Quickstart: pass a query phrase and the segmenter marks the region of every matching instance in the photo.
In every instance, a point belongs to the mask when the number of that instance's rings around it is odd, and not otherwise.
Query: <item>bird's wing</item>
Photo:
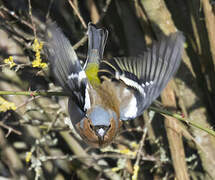
[[[88,90],[90,85],[89,85],[85,72],[82,68],[77,56],[74,50],[69,41],[55,23],[51,22],[49,22],[47,26],[46,40],[47,42],[46,49],[48,56],[54,75],[58,82],[63,88],[66,91],[70,93],[73,99],[77,105],[83,113],[88,109],[90,108],[90,99]]]
[[[130,102],[127,102],[127,105],[124,104],[120,106],[120,115],[122,120],[126,120],[134,118],[142,114],[145,109],[151,105],[152,101],[156,99],[167,84],[170,79],[176,72],[180,64],[182,54],[183,46],[185,39],[181,32],[177,32],[172,34],[167,37],[163,37],[160,41],[153,43],[151,47],[142,55],[138,57],[122,58],[113,58],[109,60],[105,60],[100,63],[100,68],[98,74],[102,81],[102,76],[105,76],[121,83],[123,82],[131,93],[133,93],[133,98],[130,98]]]

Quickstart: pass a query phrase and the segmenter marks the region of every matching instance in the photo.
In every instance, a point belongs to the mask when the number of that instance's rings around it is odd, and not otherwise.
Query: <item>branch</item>
[[[75,6],[71,0],[68,0],[69,3],[73,9],[75,13],[78,17],[84,28],[87,29],[87,27],[86,23],[85,23],[83,18],[80,14],[78,10]]]
[[[200,125],[192,121],[187,118],[183,118],[180,114],[175,113],[165,110],[154,107],[149,107],[149,111],[150,110],[157,112],[161,114],[167,115],[175,118],[183,122],[187,123],[187,124],[202,130],[215,137],[215,131],[214,131],[211,129],[204,127],[203,127]]]
[[[13,128],[5,124],[1,121],[0,122],[0,126],[8,130],[8,132],[6,136],[7,138],[9,136],[11,132],[12,132],[18,135],[22,135],[22,133],[20,131],[16,130]]]
[[[175,113],[165,110],[154,107],[149,107],[149,110],[151,110],[159,113],[162,114],[166,115],[171,116],[192,126],[202,130],[215,137],[215,131],[213,131],[213,130],[202,126],[192,121],[187,118],[183,118],[180,114]],[[0,91],[0,95],[24,95],[36,97],[37,96],[70,96],[70,94],[65,92],[55,92],[37,91]]]
[[[37,96],[67,96],[71,95],[69,93],[61,92],[55,92],[39,91],[0,91],[0,95],[23,95],[36,97]]]

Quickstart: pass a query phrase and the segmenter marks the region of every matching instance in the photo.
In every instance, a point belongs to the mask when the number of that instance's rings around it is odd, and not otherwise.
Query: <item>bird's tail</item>
[[[98,64],[103,57],[103,54],[107,39],[108,35],[108,31],[104,29],[98,29],[91,23],[89,23],[88,26],[88,51],[87,60],[85,66],[85,68],[88,63],[96,63]]]

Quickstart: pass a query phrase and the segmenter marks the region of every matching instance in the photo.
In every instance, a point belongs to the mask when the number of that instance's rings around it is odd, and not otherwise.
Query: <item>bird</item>
[[[46,37],[46,50],[52,71],[57,81],[65,92],[69,93],[68,110],[71,121],[77,131],[86,143],[94,147],[101,148],[107,146],[112,143],[119,132],[123,122],[134,119],[143,113],[161,93],[169,81],[174,75],[178,69],[181,62],[185,38],[182,32],[178,31],[167,36],[162,36],[159,41],[155,41],[145,50],[136,56],[130,57],[114,57],[107,59],[103,58],[104,50],[107,42],[108,32],[105,28],[97,28],[95,24],[89,23],[87,31],[88,41],[88,51],[86,60],[82,66],[79,59],[68,39],[54,21],[47,24]]]

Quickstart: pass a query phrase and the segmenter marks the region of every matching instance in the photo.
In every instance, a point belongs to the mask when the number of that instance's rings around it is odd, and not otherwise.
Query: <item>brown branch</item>
[[[185,156],[182,138],[181,128],[179,122],[174,120],[174,118],[169,116],[165,116],[165,128],[166,128],[169,145],[174,167],[175,169],[176,176],[178,180],[182,179],[184,180],[188,180],[189,178],[187,171],[186,163],[185,160]],[[166,88],[164,92],[162,94],[162,100],[165,105],[171,107],[176,107],[176,101],[174,93],[172,88],[171,83],[169,83]]]
[[[85,23],[83,18],[80,14],[78,10],[75,6],[71,0],[68,0],[69,3],[73,9],[75,13],[78,17],[84,28],[87,29],[87,27],[86,23]]]
[[[210,0],[204,0],[200,1],[202,2],[205,18],[206,28],[207,26],[208,36],[210,45],[211,55],[212,53],[213,63],[215,67],[215,38],[214,34],[215,26],[215,15],[213,14],[212,7],[209,1]]]
[[[166,128],[169,145],[170,150],[174,168],[175,169],[176,177],[178,180],[182,179],[184,180],[188,180],[189,176],[187,170],[185,159],[184,146],[183,148],[182,136],[180,130],[180,126],[179,122],[175,121],[173,117],[167,117],[165,120],[165,128]],[[141,1],[145,11],[150,21],[154,23],[153,29],[158,37],[160,34],[160,30],[166,34],[168,34],[175,31],[176,29],[170,13],[166,6],[164,1],[159,1],[159,3],[158,4],[156,0],[143,0],[145,1]],[[165,106],[176,108],[176,101],[173,89],[170,83],[169,83],[162,94],[162,100]]]
[[[80,46],[81,46],[87,41],[88,37],[86,35],[83,37],[73,46],[74,50],[78,49]]]
[[[12,132],[18,135],[22,135],[22,133],[20,131],[16,130],[13,128],[5,124],[1,121],[0,122],[0,126],[8,130],[8,132],[6,136],[7,138],[9,136],[11,132]]]

